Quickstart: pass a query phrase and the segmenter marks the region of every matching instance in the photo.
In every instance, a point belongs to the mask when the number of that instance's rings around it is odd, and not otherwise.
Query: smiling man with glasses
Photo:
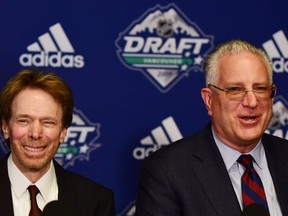
[[[277,88],[273,82],[271,61],[265,51],[245,41],[237,40],[232,40],[219,45],[209,54],[204,64],[204,69],[207,86],[201,89],[201,95],[212,122],[199,132],[176,142],[155,152],[143,161],[140,172],[140,180],[136,208],[136,216],[240,216],[243,212],[256,206],[260,207],[259,214],[256,207],[255,215],[267,215],[275,216],[288,215],[288,154],[288,141],[265,133],[272,116],[272,107]]]

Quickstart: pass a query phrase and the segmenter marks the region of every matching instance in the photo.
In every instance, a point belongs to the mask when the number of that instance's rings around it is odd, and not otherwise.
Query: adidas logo
[[[49,67],[82,68],[84,65],[84,57],[80,55],[74,55],[74,49],[60,23],[57,23],[49,28],[50,33],[45,33],[38,37],[38,41],[31,44],[26,48],[30,53],[25,53],[20,56],[19,61],[22,66],[27,67],[35,66],[38,67]]]
[[[279,31],[273,34],[273,39],[266,41],[268,42],[263,43],[263,47],[267,52],[273,62],[273,71],[279,73],[288,72],[288,41],[283,31],[279,29]]]
[[[144,137],[140,142],[142,146],[140,147],[136,147],[133,152],[133,155],[135,159],[139,160],[143,159],[149,155],[151,153],[161,148],[162,147],[167,145],[182,138],[183,137],[176,124],[173,118],[173,117],[170,116],[162,121],[162,125],[157,127],[151,131],[151,135]]]

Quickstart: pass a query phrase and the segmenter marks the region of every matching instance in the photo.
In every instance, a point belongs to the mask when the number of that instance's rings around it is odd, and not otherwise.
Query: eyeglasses
[[[223,89],[211,84],[208,84],[208,87],[212,86],[212,87],[221,91],[225,92],[227,99],[234,100],[242,100],[246,94],[246,93],[250,91],[254,92],[254,93],[258,100],[259,99],[271,99],[275,97],[276,93],[277,87],[275,84],[269,85],[257,85],[253,86],[253,89],[249,90],[248,91],[245,87],[239,86],[229,86]]]

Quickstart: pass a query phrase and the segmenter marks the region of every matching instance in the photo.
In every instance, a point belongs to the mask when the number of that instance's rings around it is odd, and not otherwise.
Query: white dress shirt
[[[271,216],[282,216],[276,193],[271,175],[269,170],[265,153],[261,140],[257,145],[252,151],[244,154],[250,154],[254,159],[253,164],[254,168],[260,177],[262,181],[266,196],[269,212]],[[242,153],[235,150],[224,144],[216,135],[212,129],[213,133],[214,139],[220,152],[231,180],[233,187],[238,199],[240,205],[243,210],[241,184],[241,178],[245,170],[243,166],[236,161]]]
[[[14,216],[28,216],[30,209],[30,196],[27,188],[29,185],[33,185],[19,169],[17,168],[12,159],[11,154],[8,159],[8,173],[11,184],[11,189],[13,202]],[[38,180],[35,184],[41,192],[36,196],[38,206],[42,210],[47,203],[54,200],[58,200],[58,188],[54,165],[52,161],[50,168],[45,175]]]

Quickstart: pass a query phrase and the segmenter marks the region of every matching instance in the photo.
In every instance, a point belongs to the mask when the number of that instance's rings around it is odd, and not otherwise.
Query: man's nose
[[[258,103],[258,100],[256,95],[254,91],[252,90],[246,90],[245,94],[243,98],[243,101],[242,102],[243,106],[254,107],[256,107]]]
[[[42,128],[40,123],[36,121],[34,122],[30,125],[29,134],[29,136],[33,139],[39,139],[42,135]]]

